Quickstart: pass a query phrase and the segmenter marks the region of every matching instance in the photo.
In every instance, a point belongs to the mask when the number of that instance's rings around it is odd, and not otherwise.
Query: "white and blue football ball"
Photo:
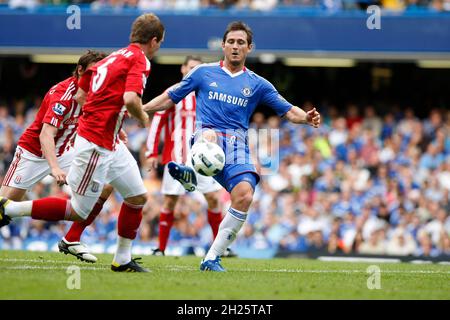
[[[224,152],[220,146],[215,143],[203,141],[194,143],[191,149],[191,160],[193,168],[200,174],[206,176],[213,176],[219,173],[223,169],[225,162],[225,156]]]

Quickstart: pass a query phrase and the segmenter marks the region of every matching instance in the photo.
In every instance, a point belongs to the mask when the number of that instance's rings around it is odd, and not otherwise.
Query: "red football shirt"
[[[24,132],[18,141],[18,145],[39,157],[43,157],[39,138],[44,122],[52,125],[59,129],[55,137],[56,155],[59,156],[72,144],[75,134],[81,109],[73,98],[78,88],[78,79],[72,76],[52,87],[47,93],[44,98],[34,121]]]
[[[124,93],[130,91],[142,95],[151,66],[150,62],[137,44],[131,44],[126,48],[120,49],[102,60],[85,72],[80,81],[79,85],[87,94],[86,102],[83,107],[83,113],[79,120],[78,134],[89,141],[109,150],[114,150],[118,133],[122,125],[126,112],[123,99]]]
[[[190,140],[195,130],[195,117],[196,101],[195,92],[192,92],[174,106],[166,110],[155,113],[149,130],[149,134],[147,140],[147,157],[156,157],[158,154],[158,147],[162,131],[164,128],[164,145],[162,153],[162,164],[166,164],[170,161],[174,161],[180,163],[186,163],[187,159],[187,155],[190,149]]]

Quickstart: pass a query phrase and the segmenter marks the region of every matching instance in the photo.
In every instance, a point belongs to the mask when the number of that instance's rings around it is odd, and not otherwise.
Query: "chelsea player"
[[[320,115],[314,108],[307,112],[285,100],[277,91],[271,83],[246,68],[245,63],[246,58],[253,48],[252,40],[253,34],[250,28],[243,22],[236,21],[229,24],[223,36],[222,49],[224,53],[224,60],[219,62],[199,65],[183,78],[179,85],[155,98],[144,106],[144,110],[149,113],[170,108],[173,104],[178,102],[191,92],[195,91],[197,99],[196,114],[196,137],[215,132],[215,137],[205,137],[209,140],[214,139],[224,150],[226,157],[225,165],[222,171],[214,177],[231,195],[231,206],[220,224],[219,232],[209,251],[201,263],[200,270],[205,271],[225,271],[220,262],[220,258],[233,241],[247,218],[247,213],[252,202],[255,188],[260,178],[250,158],[246,132],[249,126],[249,120],[257,105],[264,105],[273,109],[280,117],[284,117],[292,123],[301,124],[307,124],[317,128],[320,124]],[[192,191],[196,184],[194,171],[190,167],[172,162],[168,164],[170,174],[184,186],[187,190]]]

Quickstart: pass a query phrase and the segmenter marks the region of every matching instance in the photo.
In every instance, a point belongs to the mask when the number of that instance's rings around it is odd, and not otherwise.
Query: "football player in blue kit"
[[[190,71],[178,85],[171,90],[165,92],[144,105],[144,111],[151,113],[170,108],[173,104],[178,102],[194,90],[197,98],[196,117],[196,132],[193,137],[217,142],[224,150],[226,157],[224,169],[213,177],[231,194],[231,206],[220,225],[218,234],[207,254],[200,264],[200,271],[225,271],[220,262],[220,258],[233,241],[247,218],[247,213],[252,202],[255,188],[260,179],[255,167],[250,158],[247,134],[250,118],[258,104],[272,108],[280,116],[295,124],[307,124],[317,128],[320,124],[320,115],[315,108],[306,112],[285,100],[270,82],[244,67],[246,58],[253,48],[252,40],[253,36],[251,29],[244,22],[236,21],[229,24],[223,36],[222,48],[224,53],[224,60],[216,63],[202,64]],[[196,184],[194,171],[191,167],[171,162],[169,166],[169,173],[188,190],[193,190]]]

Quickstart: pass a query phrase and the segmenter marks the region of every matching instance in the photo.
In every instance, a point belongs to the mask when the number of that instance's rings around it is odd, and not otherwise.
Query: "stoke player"
[[[119,214],[117,248],[112,262],[111,269],[118,272],[149,272],[131,258],[131,245],[136,236],[142,217],[142,209],[146,201],[146,190],[135,159],[118,137],[126,111],[144,126],[149,126],[149,116],[143,111],[141,98],[151,66],[150,60],[159,49],[164,37],[164,26],[155,14],[143,14],[133,21],[129,46],[113,53],[86,71],[80,80],[76,99],[83,106],[83,112],[79,119],[79,124],[74,144],[75,156],[70,168],[67,181],[72,191],[72,197],[70,201],[50,197],[34,201],[14,202],[4,198],[0,200],[0,220],[26,215],[30,215],[34,218],[46,220],[85,220],[97,201],[105,184],[109,183],[124,199]]]
[[[186,163],[188,154],[190,149],[190,140],[195,128],[195,111],[196,103],[195,92],[191,92],[183,99],[175,105],[166,110],[155,113],[149,132],[147,143],[146,164],[151,169],[156,169],[158,164],[158,148],[160,135],[164,129],[165,140],[162,155],[162,162],[164,169],[161,191],[164,196],[163,203],[160,214],[159,227],[159,247],[153,251],[153,255],[164,255],[170,232],[174,219],[174,209],[178,200],[179,196],[186,193],[185,189],[173,178],[170,175],[166,164],[171,161],[175,161],[179,163]],[[197,174],[197,190],[203,193],[208,205],[207,214],[207,218],[215,239],[222,218],[219,206],[219,196],[218,192],[222,187],[212,177],[208,177]],[[195,67],[202,63],[201,57],[187,56],[181,67],[181,72],[183,77]]]
[[[220,262],[220,258],[226,249],[235,239],[237,234],[246,220],[248,211],[253,199],[254,190],[260,178],[250,158],[247,133],[249,125],[249,120],[257,105],[264,105],[270,107],[279,115],[296,124],[308,124],[318,128],[320,121],[320,114],[314,109],[306,112],[288,102],[280,95],[272,84],[245,67],[246,58],[253,48],[252,40],[253,36],[251,29],[243,22],[236,21],[229,24],[223,36],[222,49],[224,53],[224,60],[216,63],[199,65],[190,72],[177,87],[155,98],[144,106],[144,110],[150,112],[168,109],[173,103],[177,103],[192,91],[196,92],[197,103],[196,114],[197,138],[206,139],[217,142],[224,150],[226,157],[225,165],[222,171],[213,177],[231,194],[231,206],[220,224],[219,232],[211,247],[200,265],[200,270],[205,271],[211,270],[221,272],[225,271]],[[194,170],[188,166],[172,162],[168,164],[170,174],[188,190],[195,186]]]
[[[14,201],[20,201],[24,198],[26,191],[31,189],[35,184],[50,174],[56,179],[57,184],[61,186],[66,183],[66,175],[74,156],[73,144],[79,117],[81,113],[81,108],[73,98],[78,88],[78,81],[85,71],[97,62],[107,56],[103,53],[94,51],[89,51],[80,57],[72,76],[51,87],[44,98],[34,121],[24,132],[19,139],[14,158],[6,174],[0,189],[0,195]],[[91,262],[96,262],[97,258],[88,252],[87,247],[80,243],[80,236],[87,225],[91,223],[102,209],[102,203],[97,203],[86,221],[74,223],[66,235],[59,244],[60,251],[71,254],[84,261]],[[106,200],[112,191],[111,186],[105,186],[101,198]],[[3,220],[3,224],[8,222]]]

